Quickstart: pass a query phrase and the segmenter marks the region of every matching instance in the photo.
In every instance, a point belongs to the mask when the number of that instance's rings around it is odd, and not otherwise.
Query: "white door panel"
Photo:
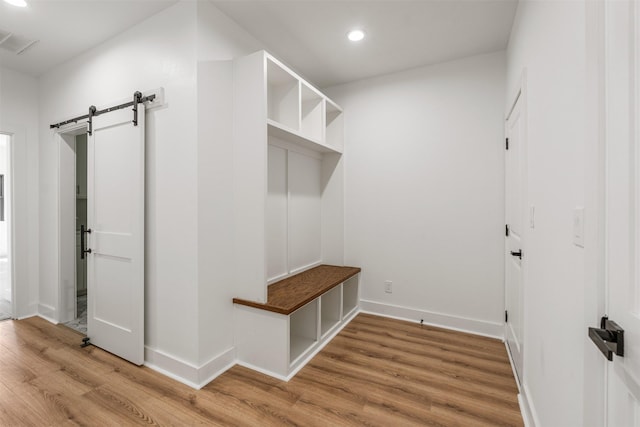
[[[505,204],[506,209],[505,216],[509,232],[505,244],[505,308],[507,312],[506,329],[506,341],[515,366],[516,373],[520,379],[522,378],[523,360],[523,301],[524,296],[523,283],[523,268],[521,256],[513,255],[518,252],[522,254],[523,242],[524,207],[523,202],[524,165],[523,128],[521,110],[522,97],[519,96],[507,120],[507,128],[508,146],[505,157]]]
[[[640,254],[640,98],[638,67],[640,43],[638,27],[640,22],[637,2],[629,1],[604,2],[605,12],[605,42],[606,132],[605,136],[606,152],[606,267],[607,311],[608,317],[624,329],[624,357],[614,356],[607,366],[606,407],[608,427],[640,426],[640,262],[638,258]]]
[[[144,362],[144,123],[144,105],[138,104],[138,126],[132,125],[132,109],[123,109],[93,118],[93,135],[89,138],[88,155],[88,226],[92,231],[87,237],[88,246],[92,252],[88,256],[88,333],[91,343],[138,365]]]

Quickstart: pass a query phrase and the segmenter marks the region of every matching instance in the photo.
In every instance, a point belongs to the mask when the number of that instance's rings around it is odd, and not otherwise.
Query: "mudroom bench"
[[[281,379],[288,380],[344,327],[357,313],[359,298],[359,278],[360,268],[325,265],[321,265],[270,284],[267,289],[267,301],[263,303],[234,298],[236,350],[239,364]]]

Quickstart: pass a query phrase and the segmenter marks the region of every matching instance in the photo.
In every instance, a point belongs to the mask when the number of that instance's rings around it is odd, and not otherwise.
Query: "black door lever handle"
[[[513,256],[517,256],[520,259],[522,259],[522,250],[518,250],[516,253],[516,251],[512,251],[509,253]]]

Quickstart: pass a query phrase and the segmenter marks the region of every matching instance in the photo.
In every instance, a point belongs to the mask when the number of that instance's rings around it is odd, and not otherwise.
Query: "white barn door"
[[[138,104],[138,126],[132,124],[133,112],[128,108],[93,117],[93,134],[89,137],[87,167],[88,227],[91,231],[87,235],[87,247],[91,252],[87,253],[88,323],[88,336],[93,344],[138,365],[144,363],[144,220],[145,108],[143,104]]]

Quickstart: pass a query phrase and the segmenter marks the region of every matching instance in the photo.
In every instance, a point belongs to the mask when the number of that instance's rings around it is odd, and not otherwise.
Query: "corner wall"
[[[148,352],[160,354],[187,364],[197,362],[197,270],[197,258],[193,252],[197,243],[197,183],[197,156],[196,81],[196,3],[182,2],[162,11],[107,42],[46,73],[39,78],[40,100],[40,226],[41,234],[40,257],[40,303],[52,309],[49,317],[57,319],[58,238],[57,189],[58,174],[57,149],[49,125],[85,113],[90,105],[104,106],[129,98],[137,90],[144,91],[164,87],[166,106],[147,112],[146,127],[146,189],[145,342]]]
[[[507,52],[508,106],[515,95],[521,74],[526,70],[526,91],[528,162],[528,199],[525,206],[535,206],[535,229],[528,228],[525,235],[524,322],[524,373],[522,381],[524,395],[532,422],[539,426],[602,426],[603,399],[601,395],[604,375],[602,358],[587,336],[587,326],[597,325],[600,300],[599,263],[602,258],[598,248],[598,197],[597,99],[594,72],[601,60],[594,51],[593,26],[588,10],[599,2],[570,1],[556,2],[520,1]],[[585,248],[573,245],[573,212],[576,207],[585,207]]]
[[[50,313],[41,313],[54,320],[57,316],[57,298],[54,280],[58,277],[57,204],[57,151],[48,124],[86,113],[89,105],[105,105],[129,96],[136,90],[144,91],[164,87],[166,106],[147,112],[146,213],[145,364],[194,387],[200,387],[236,360],[232,331],[234,290],[231,285],[234,237],[229,225],[233,222],[230,209],[233,205],[229,182],[232,160],[231,96],[232,80],[231,60],[263,48],[261,44],[208,1],[178,2],[114,38],[40,77],[40,154],[43,159],[40,198],[43,212],[50,212],[40,218],[42,232],[40,288],[41,304]]]
[[[503,51],[411,70],[330,88],[325,91],[345,109],[346,170],[345,257],[347,264],[362,267],[362,309],[444,326],[492,336],[502,336],[504,309],[504,132],[505,58]],[[393,293],[385,293],[385,280],[393,281]]]
[[[198,63],[197,61],[198,119],[198,157],[197,161],[198,179],[198,244],[197,248],[199,289],[198,302],[200,384],[205,384],[214,376],[235,361],[235,346],[233,332],[234,313],[232,299],[237,296],[233,286],[235,267],[233,201],[233,188],[231,181],[233,174],[233,59],[263,49],[263,45],[209,2],[198,2]]]
[[[38,188],[39,165],[38,146],[38,103],[37,82],[35,78],[4,68],[0,66],[0,132],[12,134],[13,179],[14,227],[14,281],[16,285],[16,291],[13,297],[16,301],[16,313],[12,314],[19,319],[37,314],[39,295],[38,283],[39,259],[38,223],[39,211]]]

